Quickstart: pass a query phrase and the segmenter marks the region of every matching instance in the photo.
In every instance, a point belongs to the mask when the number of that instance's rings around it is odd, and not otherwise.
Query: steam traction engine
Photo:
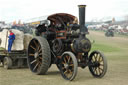
[[[88,31],[86,27],[85,26],[85,9],[86,5],[79,5],[79,25],[76,17],[72,15],[64,13],[59,13],[48,16],[47,20],[42,21],[38,27],[36,29],[36,34],[37,36],[30,41],[28,48],[28,64],[31,71],[36,74],[45,74],[52,64],[56,64],[61,73],[62,77],[67,80],[73,80],[75,77],[76,76],[78,67],[84,68],[87,66],[88,66],[91,73],[94,77],[96,77],[100,78],[104,76],[107,70],[107,63],[106,59],[104,55],[98,51],[93,51],[89,56],[89,52],[91,48],[91,44],[90,40],[86,37],[86,34],[88,34]]]

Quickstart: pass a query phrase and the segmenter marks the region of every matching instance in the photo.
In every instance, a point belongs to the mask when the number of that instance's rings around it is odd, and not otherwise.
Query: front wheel
[[[93,51],[90,55],[89,57],[89,61],[90,65],[89,64],[89,69],[91,73],[94,77],[101,78],[106,74],[107,70],[107,62],[106,58],[101,52],[97,51]]]
[[[64,52],[62,55],[62,57],[60,61],[60,67],[59,68],[61,72],[61,76],[62,75],[64,79],[69,80],[70,80],[70,81],[74,79],[77,73],[77,71],[78,67],[77,69],[78,65],[77,60],[75,56],[72,52]]]

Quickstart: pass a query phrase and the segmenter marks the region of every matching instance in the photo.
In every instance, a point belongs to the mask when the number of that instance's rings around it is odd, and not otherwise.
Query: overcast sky
[[[120,17],[125,15],[128,14],[128,0],[0,0],[0,22],[1,20],[9,22],[16,20],[18,21],[19,19],[23,21],[33,18],[43,16],[49,15],[55,13],[61,13],[61,12],[73,14],[73,15],[78,16],[78,9],[77,5],[80,4],[85,4],[87,5],[86,12],[86,21],[89,21],[93,19],[101,19],[107,17],[117,17],[115,18],[120,19]]]

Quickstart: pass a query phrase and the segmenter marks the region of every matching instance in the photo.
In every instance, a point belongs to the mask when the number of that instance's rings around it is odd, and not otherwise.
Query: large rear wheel
[[[106,74],[107,70],[107,62],[106,58],[101,52],[97,51],[93,51],[90,55],[89,58],[90,66],[89,64],[89,69],[91,73],[94,77],[101,78]]]
[[[28,49],[28,55],[27,59],[28,61],[28,65],[31,71],[36,74],[45,74],[47,71],[50,65],[51,61],[51,57],[50,48],[48,43],[46,39],[42,37],[36,37],[32,39],[29,44]]]

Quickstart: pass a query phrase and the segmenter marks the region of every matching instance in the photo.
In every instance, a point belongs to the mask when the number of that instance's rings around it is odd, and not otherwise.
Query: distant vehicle
[[[114,34],[113,29],[108,29],[105,34],[106,37],[114,37]]]

